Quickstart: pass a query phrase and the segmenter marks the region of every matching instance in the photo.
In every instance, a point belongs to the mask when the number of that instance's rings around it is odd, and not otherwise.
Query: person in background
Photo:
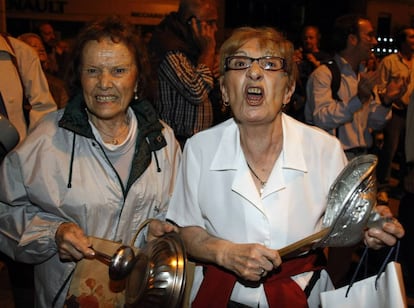
[[[56,49],[58,54],[65,54],[69,55],[72,50],[73,39],[71,38],[65,38],[67,39],[62,39],[58,41],[56,45]]]
[[[372,131],[373,143],[368,152],[377,156],[379,155],[379,153],[383,147],[384,143],[384,136],[383,131],[384,130],[380,129],[378,130],[374,130]],[[371,52],[368,58],[361,64],[365,66],[365,72],[369,73],[372,72],[376,72],[378,68],[379,63],[379,59],[377,57],[374,52]]]
[[[373,143],[372,131],[382,129],[391,117],[391,101],[395,98],[401,96],[405,89],[405,83],[401,80],[397,80],[389,84],[380,95],[375,87],[378,77],[376,72],[365,73],[361,62],[369,57],[372,49],[377,43],[373,26],[367,17],[352,14],[338,17],[335,21],[332,32],[332,45],[335,49],[334,59],[341,73],[341,81],[338,93],[339,100],[333,99],[330,85],[333,77],[326,66],[321,66],[312,72],[308,80],[307,87],[307,100],[305,108],[305,115],[306,121],[329,132],[340,140],[349,161],[356,156],[367,154]],[[350,247],[329,248],[328,267],[335,286],[346,285],[351,264],[351,260],[354,249]]]
[[[48,82],[49,88],[52,95],[56,104],[59,109],[65,107],[66,104],[69,98],[64,81],[48,72],[47,68],[48,62],[48,57],[41,39],[37,34],[33,33],[24,33],[17,38],[21,40],[26,43],[30,46],[35,49],[39,57],[43,69]]]
[[[349,159],[361,154],[365,154],[372,145],[371,131],[381,129],[391,117],[390,104],[380,102],[378,95],[373,90],[378,77],[375,73],[365,73],[361,62],[368,58],[372,49],[377,43],[374,30],[371,23],[367,18],[357,15],[346,15],[338,18],[335,22],[332,35],[332,45],[335,49],[334,60],[341,71],[341,83],[338,93],[340,100],[335,100],[332,96],[330,84],[332,76],[327,66],[321,66],[310,75],[307,86],[307,100],[305,108],[305,114],[306,122],[319,127],[338,137]],[[390,100],[389,91],[385,99]]]
[[[396,31],[395,38],[395,43],[399,53],[389,54],[383,58],[378,68],[380,78],[378,87],[382,89],[394,80],[402,79],[407,85],[406,93],[392,101],[392,117],[383,130],[384,138],[384,144],[378,156],[379,158],[377,170],[377,175],[379,191],[378,198],[379,202],[387,204],[388,200],[388,193],[390,190],[390,183],[392,163],[399,148],[401,152],[401,159],[399,159],[400,169],[400,173],[397,177],[399,181],[400,192],[403,190],[403,180],[405,173],[404,142],[404,138],[406,127],[407,110],[414,87],[414,28],[410,26],[402,26]]]
[[[87,25],[78,35],[69,69],[71,98],[66,107],[50,114],[42,121],[20,146],[7,155],[0,169],[0,250],[15,260],[34,264],[36,307],[62,307],[72,278],[71,274],[78,260],[95,255],[88,236],[93,236],[117,242],[130,243],[141,224],[149,218],[164,218],[175,181],[175,177],[181,157],[181,150],[171,128],[159,119],[150,101],[145,98],[150,69],[145,47],[133,26],[125,23],[119,17],[111,16]],[[139,236],[133,245],[138,246],[166,232],[174,230],[172,225],[154,219],[149,226],[145,237]]]
[[[59,46],[59,40],[57,36],[54,28],[50,22],[44,21],[37,25],[37,32],[41,38],[46,49],[48,57],[47,71],[63,80],[65,72],[69,54],[65,49]]]
[[[377,69],[380,61],[378,59],[374,52],[371,52],[368,58],[365,62],[365,70],[368,72],[375,72]]]
[[[5,148],[1,144],[0,157],[0,165],[9,151],[17,144],[21,143],[26,137],[29,132],[33,130],[42,117],[51,112],[55,111],[57,107],[49,91],[48,83],[42,70],[39,59],[34,50],[19,40],[5,33],[0,35],[0,111],[3,122],[7,120],[8,125],[0,130],[1,139],[8,140],[9,145]],[[0,264],[6,264],[8,274],[14,297],[15,305],[30,306],[31,303],[33,282],[32,267],[28,265],[13,261],[8,257],[0,253]],[[9,143],[12,137],[17,137],[17,142]]]
[[[26,135],[32,130],[43,116],[53,111],[57,108],[53,98],[50,93],[48,83],[43,71],[38,57],[36,53],[30,46],[15,38],[6,34],[0,36],[0,72],[0,91],[7,115],[5,115],[18,131],[20,138],[20,142],[25,139]],[[27,104],[24,103],[26,97]]]
[[[330,187],[348,162],[338,140],[324,131],[302,123],[282,112],[283,105],[288,103],[294,90],[297,72],[293,57],[293,45],[273,28],[255,28],[245,27],[236,29],[220,48],[220,82],[223,101],[230,104],[234,117],[214,127],[199,133],[187,140],[176,184],[166,218],[177,224],[188,254],[197,263],[191,295],[191,307],[312,307],[320,305],[319,292],[333,287],[324,268],[324,256],[320,249],[282,260],[279,249],[314,233],[320,229]],[[365,241],[370,247],[377,248],[385,244],[392,245],[405,233],[398,221],[384,224],[383,229],[370,229],[365,232]],[[383,215],[392,215],[386,206],[381,209]]]
[[[144,41],[144,43],[148,45],[151,40],[152,36],[152,30],[146,30],[141,33],[143,41]]]
[[[33,307],[33,288],[34,284],[33,273],[33,266],[14,261],[0,251],[0,307]],[[20,138],[16,129],[3,114],[4,110],[2,100],[0,95],[0,165],[6,156],[18,143]]]
[[[180,0],[178,11],[170,14],[153,30],[149,45],[150,55],[152,59],[153,68],[157,81],[155,103],[161,118],[167,122],[173,129],[182,147],[187,138],[197,132],[212,126],[214,122],[220,121],[222,108],[217,81],[218,72],[217,68],[216,45],[215,35],[217,30],[217,21],[218,15],[215,0]]]
[[[295,91],[292,97],[292,101],[289,105],[288,103],[286,112],[295,118],[303,122],[305,121],[304,116],[304,110],[306,98],[306,84],[309,77],[313,70],[318,67],[324,62],[330,59],[331,55],[323,50],[320,49],[321,35],[319,28],[314,25],[309,25],[304,27],[301,33],[301,46],[295,50],[294,57],[294,61],[297,63],[299,71],[299,77],[297,81]]]

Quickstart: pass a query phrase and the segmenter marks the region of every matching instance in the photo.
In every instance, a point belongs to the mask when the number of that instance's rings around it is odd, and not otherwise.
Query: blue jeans
[[[382,148],[379,153],[378,158],[378,164],[376,172],[377,179],[379,184],[379,190],[387,189],[388,188],[391,175],[392,164],[394,157],[397,152],[399,145],[404,155],[404,143],[406,120],[406,111],[396,111],[394,108],[392,117],[386,125],[383,131],[384,135],[384,143]],[[405,160],[403,156],[400,162],[400,175],[398,180],[402,181],[402,177],[404,172],[404,164]]]

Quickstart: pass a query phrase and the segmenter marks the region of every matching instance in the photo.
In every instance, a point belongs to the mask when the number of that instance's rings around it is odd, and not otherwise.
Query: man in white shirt
[[[17,131],[20,143],[25,138],[28,133],[44,115],[57,109],[56,105],[49,91],[48,83],[42,69],[38,56],[31,46],[6,34],[0,34],[0,89],[1,101],[0,99],[2,117],[8,118],[8,120]],[[15,263],[1,254],[0,257],[0,269],[3,262],[7,263],[8,271],[13,279],[11,282],[12,287],[19,291],[14,300],[24,301],[20,304],[27,305],[32,304],[24,292],[31,292],[31,266],[29,265]],[[23,108],[23,101],[25,95],[30,106],[29,121],[26,120]],[[7,153],[11,148],[3,149],[0,154],[0,161]],[[0,134],[10,133],[11,130],[2,130]],[[13,134],[17,133],[13,129]],[[3,138],[8,139],[4,135]]]
[[[0,90],[9,121],[15,126],[19,134],[21,142],[25,138],[27,134],[45,114],[57,109],[56,105],[50,93],[48,83],[43,72],[39,59],[35,51],[28,45],[10,36],[5,37],[0,35]],[[23,110],[23,100],[25,94],[31,107],[30,113],[30,125],[26,122]],[[15,59],[18,69],[17,69],[12,59]]]

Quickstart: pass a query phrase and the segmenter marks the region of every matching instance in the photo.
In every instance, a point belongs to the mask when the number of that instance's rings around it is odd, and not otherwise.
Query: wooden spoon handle
[[[330,228],[324,228],[318,232],[311,235],[305,238],[293,243],[278,250],[279,254],[281,257],[285,256],[302,248],[320,239],[325,236],[328,232]]]

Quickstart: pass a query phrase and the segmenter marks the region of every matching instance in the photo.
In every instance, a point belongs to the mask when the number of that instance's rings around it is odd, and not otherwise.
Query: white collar
[[[305,172],[308,170],[303,154],[306,150],[305,143],[303,136],[298,128],[298,122],[292,118],[282,113],[283,146],[281,152],[282,168],[293,169]],[[240,166],[240,161],[244,159],[240,143],[240,134],[236,123],[232,119],[232,122],[224,128],[221,139],[218,145],[216,153],[210,166],[210,170],[237,170]]]

